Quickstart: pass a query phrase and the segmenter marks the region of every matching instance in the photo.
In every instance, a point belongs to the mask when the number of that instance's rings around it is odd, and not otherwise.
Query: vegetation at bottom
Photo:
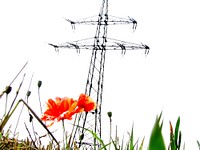
[[[68,131],[66,135],[64,120],[72,121],[73,116],[75,116],[75,121],[77,115],[83,113],[87,113],[95,110],[97,106],[93,100],[89,96],[84,94],[80,94],[78,100],[71,98],[66,97],[62,98],[58,97],[54,99],[49,99],[47,102],[47,108],[43,113],[40,98],[40,89],[42,85],[42,81],[38,81],[37,85],[38,91],[38,100],[40,104],[39,108],[41,109],[42,116],[38,116],[34,110],[30,107],[28,100],[31,94],[30,88],[25,94],[25,99],[18,98],[22,86],[24,81],[25,75],[22,76],[22,79],[19,85],[16,89],[13,100],[9,101],[9,96],[13,91],[12,85],[15,80],[20,76],[27,64],[27,62],[17,74],[14,78],[12,82],[0,93],[0,103],[5,102],[0,105],[0,109],[4,110],[4,114],[0,114],[0,149],[3,150],[57,150],[65,149],[68,150],[74,150],[85,149],[87,148],[82,148],[80,144],[73,140],[74,135],[73,135],[75,128],[82,128],[86,132],[92,135],[99,145],[98,149],[105,150],[109,150],[113,149],[118,150],[145,150],[143,149],[152,150],[185,150],[185,145],[182,140],[182,133],[180,129],[180,115],[175,124],[169,121],[169,134],[170,136],[169,143],[166,143],[163,137],[162,131],[163,123],[162,116],[162,112],[156,117],[155,122],[152,129],[149,141],[147,141],[147,149],[145,146],[145,137],[143,137],[141,141],[139,139],[135,139],[133,129],[133,125],[128,134],[128,140],[125,141],[124,138],[119,138],[116,131],[114,138],[112,135],[112,112],[108,112],[109,121],[110,127],[109,140],[105,141],[94,132],[88,129],[83,126],[79,126],[74,120],[72,131]],[[24,126],[27,134],[27,138],[23,139],[19,139],[18,137],[20,133],[13,132],[9,126],[9,121],[16,112],[16,110],[19,106],[19,103],[23,105],[20,112],[19,112],[17,120],[12,126],[18,126],[19,120],[25,108],[28,110],[29,122],[32,123],[34,118],[41,126],[45,131],[46,134],[42,136],[36,132],[33,125],[32,130],[33,134],[27,126],[26,122],[24,122]],[[59,142],[54,135],[54,131],[50,131],[49,127],[53,126],[54,122],[62,122],[63,140]],[[45,137],[49,139],[48,144],[43,144],[41,139]],[[84,133],[79,137],[81,142],[84,138]],[[200,144],[197,139],[197,148],[200,150]]]

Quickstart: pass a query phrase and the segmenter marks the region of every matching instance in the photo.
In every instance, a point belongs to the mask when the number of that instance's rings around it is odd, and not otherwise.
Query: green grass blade
[[[144,137],[139,148],[139,150],[142,150],[143,148],[144,141],[145,137]]]
[[[162,122],[160,126],[160,121],[162,113],[161,113],[159,117],[157,117],[153,128],[151,134],[149,144],[148,150],[166,150],[166,149],[162,133]]]
[[[121,145],[121,148],[119,149],[123,150],[124,148],[124,135],[123,137]]]
[[[109,144],[106,144],[98,150],[102,150],[105,149],[106,150],[106,147],[110,145],[112,143],[107,143]],[[117,147],[116,150],[118,150]]]
[[[131,136],[130,134],[129,145],[129,150],[134,150],[134,144],[133,139],[134,141],[133,134],[133,127],[132,125]]]
[[[198,140],[197,139],[197,143],[199,150],[200,150],[200,144]]]
[[[0,142],[2,140],[3,136],[2,132],[0,132]]]
[[[172,126],[171,122],[169,122],[170,126],[170,147],[171,149],[169,150],[176,150],[176,142],[174,136],[173,130],[173,126]]]
[[[174,138],[176,143],[176,147],[180,147],[179,142],[178,140],[181,140],[177,138],[179,137],[179,131],[180,121],[180,117],[178,117],[175,128]]]
[[[102,146],[102,148],[100,148],[106,150],[106,146],[110,145],[108,144],[105,145],[103,141],[100,137],[98,137],[96,133],[88,129],[84,128],[86,130],[92,134],[95,139],[97,139]]]
[[[180,150],[181,142],[182,134],[180,130],[179,132],[179,136],[178,140],[179,138],[178,145],[178,150]]]
[[[117,145],[117,144],[111,137],[112,143],[114,145],[115,150],[118,150]],[[111,143],[107,143],[110,145]]]

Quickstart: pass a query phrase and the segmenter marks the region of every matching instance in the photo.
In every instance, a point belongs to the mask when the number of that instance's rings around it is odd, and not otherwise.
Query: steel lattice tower
[[[89,95],[96,102],[97,106],[98,106],[94,112],[84,113],[78,116],[77,123],[78,125],[85,128],[90,130],[97,134],[97,136],[101,138],[101,113],[102,95],[103,91],[104,73],[105,58],[107,50],[113,50],[115,51],[120,50],[123,56],[127,50],[137,50],[139,49],[144,50],[146,55],[149,53],[149,46],[141,44],[136,44],[119,40],[113,39],[108,38],[107,33],[107,29],[109,25],[128,24],[132,24],[135,31],[137,23],[134,19],[129,17],[127,19],[110,16],[108,16],[108,0],[103,0],[99,15],[98,16],[80,20],[76,21],[72,21],[68,19],[65,19],[70,22],[73,28],[75,28],[75,24],[96,25],[96,32],[94,38],[89,38],[82,40],[75,41],[57,45],[48,43],[53,46],[58,53],[60,48],[76,49],[78,53],[82,49],[92,50],[92,54],[89,67],[89,71],[86,84],[85,90],[85,94]],[[76,141],[78,146],[84,149],[99,149],[101,146],[99,142],[94,138],[92,134],[86,131],[82,128],[78,128],[75,132],[74,141]],[[85,137],[81,140],[79,139],[81,135]]]

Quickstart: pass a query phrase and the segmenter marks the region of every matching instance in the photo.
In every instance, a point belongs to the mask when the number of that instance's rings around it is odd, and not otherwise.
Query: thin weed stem
[[[23,104],[20,111],[19,116],[17,120],[16,126],[15,127],[14,134],[15,136],[16,132],[19,122],[21,116],[24,106],[24,104]]]
[[[73,125],[68,144],[69,143],[69,146],[71,146],[72,147],[73,146],[73,142],[71,143],[71,139],[74,131],[74,127],[75,127],[76,119],[77,119],[77,114],[75,116],[74,124]],[[72,145],[71,144],[72,144]]]
[[[15,102],[20,90],[24,80],[26,74],[24,74],[23,78],[16,92],[16,93],[15,97],[13,101],[7,114],[10,114],[10,112]]]
[[[30,131],[29,131],[27,126],[25,122],[24,124],[26,129],[33,144],[36,149],[38,149],[31,135]]]
[[[33,117],[31,114],[29,109],[28,108],[29,119],[30,117],[29,122],[31,122],[32,128],[34,135],[35,139],[37,139],[35,132],[34,126],[33,123],[33,119],[32,121]],[[28,103],[28,99],[29,97],[27,95],[27,105]]]
[[[33,72],[31,78],[28,89],[26,96],[27,102],[28,105],[28,101],[31,94],[31,91],[30,90],[33,77],[34,73]],[[33,134],[34,132],[35,139],[37,139],[35,132],[35,131],[32,119],[33,119],[33,118],[28,108],[29,119],[30,117],[29,122],[31,122],[32,126]]]
[[[28,102],[28,98],[30,95],[31,94],[30,89],[31,84],[33,76],[33,74],[32,74],[30,82],[27,93],[25,97],[26,100],[27,98],[27,104]],[[21,115],[24,107],[24,103],[20,111],[19,116],[17,120],[17,123],[15,128],[14,133],[15,134],[18,126]]]
[[[85,117],[83,122],[82,133],[81,131],[81,136],[83,136],[84,132],[85,125],[87,117],[88,112],[85,112]],[[82,138],[80,139],[79,148],[80,148],[82,144]],[[95,142],[94,143],[95,145]]]
[[[66,131],[65,130],[64,119],[62,119],[62,123],[63,133],[63,147],[65,150],[65,141],[67,144],[66,137],[66,132],[65,134]]]
[[[11,82],[9,86],[11,86],[11,85],[15,80],[22,71],[24,69],[28,63],[28,60],[18,73],[15,77]]]
[[[111,140],[112,136],[111,138],[112,134],[112,120],[110,116],[110,132],[109,143],[111,143]],[[111,144],[109,146],[109,150],[110,150]]]
[[[8,94],[6,94],[6,98],[5,107],[4,117],[6,115],[7,109],[8,96]]]
[[[8,87],[11,87],[12,84],[22,71],[26,66],[28,64],[28,60],[21,69],[14,78],[11,82]],[[6,94],[6,90],[4,90],[0,95],[0,100],[1,98],[4,94],[5,92]]]
[[[109,143],[111,143],[111,142],[112,136],[111,138],[112,134],[112,112],[108,112],[107,114],[109,118],[110,126],[110,132]],[[110,150],[110,148],[111,144],[109,146],[109,150]]]
[[[38,95],[40,107],[41,115],[43,113],[42,108],[40,96],[40,87],[38,85]]]
[[[75,124],[76,123],[76,119],[75,119],[74,126],[76,126],[75,132],[74,131],[73,140],[72,141],[75,141],[76,134],[79,126],[78,126],[82,115],[82,113],[80,113],[78,118],[78,122],[77,122],[78,125]],[[77,118],[78,114],[76,114],[76,118]],[[74,144],[72,143],[72,144]],[[73,128],[74,128],[74,127]]]

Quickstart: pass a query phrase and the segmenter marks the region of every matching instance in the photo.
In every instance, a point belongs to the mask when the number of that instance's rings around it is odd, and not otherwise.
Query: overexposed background
[[[200,97],[199,91],[200,85],[200,75],[199,66],[200,62],[199,43],[200,28],[198,0],[172,0],[164,1],[154,0],[150,1],[146,0],[109,0],[109,14],[115,16],[127,18],[129,16],[134,18],[138,23],[137,30],[133,33],[131,25],[127,26],[108,26],[108,37],[138,43],[143,43],[147,45],[151,48],[149,55],[146,58],[143,51],[129,51],[122,57],[120,51],[112,52],[108,52],[106,58],[102,117],[105,124],[102,130],[107,134],[109,120],[107,116],[108,111],[113,111],[113,129],[117,124],[119,134],[122,139],[122,135],[126,136],[133,123],[134,127],[135,138],[140,138],[140,141],[145,135],[145,145],[148,146],[148,139],[155,120],[156,115],[163,111],[163,117],[164,121],[163,130],[164,137],[167,145],[169,142],[169,119],[174,125],[179,115],[181,118],[181,124],[180,128],[183,135],[183,140],[186,145],[186,149],[197,149],[197,145],[196,140],[200,139],[199,103]],[[26,92],[33,72],[34,74],[31,86],[32,96],[29,101],[34,110],[39,113],[39,109],[37,93],[37,81],[42,79],[41,98],[44,110],[46,100],[57,96],[62,97],[66,96],[76,98],[84,91],[90,61],[91,51],[81,50],[81,54],[77,54],[75,50],[62,49],[58,55],[47,43],[61,44],[67,41],[71,41],[94,36],[95,32],[95,27],[76,25],[76,29],[72,30],[70,23],[66,22],[64,18],[75,20],[92,16],[98,15],[101,4],[101,0],[87,0],[83,1],[77,0],[70,1],[64,0],[55,1],[51,0],[36,1],[17,0],[0,1],[0,90],[2,91],[11,81],[24,64],[29,61],[28,65],[24,71],[26,75],[23,88]],[[16,88],[22,79],[22,75],[12,85]],[[3,101],[1,107],[4,107]]]

